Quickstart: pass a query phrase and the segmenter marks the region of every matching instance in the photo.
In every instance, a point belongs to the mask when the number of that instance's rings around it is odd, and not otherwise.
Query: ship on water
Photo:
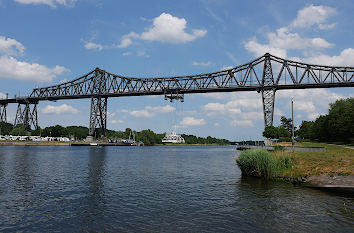
[[[168,134],[166,133],[165,137],[162,139],[162,143],[166,143],[181,144],[185,143],[185,139],[180,135],[176,133],[176,130],[173,130],[172,133]]]

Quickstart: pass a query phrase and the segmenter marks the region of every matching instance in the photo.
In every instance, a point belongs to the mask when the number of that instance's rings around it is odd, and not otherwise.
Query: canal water
[[[206,146],[126,147],[9,147],[0,147],[0,232],[24,231],[31,232],[204,232],[354,232],[354,197],[333,194],[279,182],[268,182],[242,177],[239,169],[235,163],[235,158],[238,153],[233,146],[219,147]]]

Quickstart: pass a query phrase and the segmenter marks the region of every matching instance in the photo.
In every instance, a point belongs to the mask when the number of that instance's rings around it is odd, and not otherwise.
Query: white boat
[[[98,143],[90,143],[90,146],[98,146]]]
[[[166,134],[164,138],[162,139],[162,143],[167,143],[180,144],[185,143],[185,141],[183,137],[175,132],[174,130],[171,134]]]

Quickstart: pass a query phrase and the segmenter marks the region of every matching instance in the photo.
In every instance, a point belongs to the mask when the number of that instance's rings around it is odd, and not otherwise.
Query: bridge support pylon
[[[270,55],[271,54],[266,54],[265,57],[263,73],[262,81],[262,85],[263,87],[261,91],[262,97],[263,107],[264,119],[265,127],[268,126],[272,126],[273,124],[274,109],[275,95],[275,91],[277,91],[273,88],[267,88],[267,86],[272,86],[274,85],[274,81],[271,62]]]
[[[26,131],[30,131],[32,126],[36,129],[38,128],[38,120],[37,107],[37,103],[29,104],[31,103],[18,103],[18,106],[15,119],[14,125],[15,127],[21,124],[22,124],[22,126]],[[31,105],[33,106],[31,110]],[[23,105],[23,109],[22,107]]]
[[[0,122],[4,122],[7,123],[7,114],[6,107],[7,109],[7,104],[0,104]]]
[[[102,97],[98,96],[100,97],[91,97],[91,101],[90,120],[89,135],[94,137],[95,130],[96,128],[100,128],[103,136],[106,136],[107,116],[107,97]]]

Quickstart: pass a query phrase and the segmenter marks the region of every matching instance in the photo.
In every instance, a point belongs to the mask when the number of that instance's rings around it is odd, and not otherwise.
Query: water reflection
[[[105,189],[105,185],[104,185],[106,173],[106,147],[90,147],[89,149],[87,171],[87,190],[84,201],[86,210],[84,215],[83,224],[86,224],[86,226],[81,226],[84,232],[87,226],[87,230],[91,230],[95,229],[99,231],[101,228],[97,228],[99,222],[103,222],[104,213],[106,208]]]

